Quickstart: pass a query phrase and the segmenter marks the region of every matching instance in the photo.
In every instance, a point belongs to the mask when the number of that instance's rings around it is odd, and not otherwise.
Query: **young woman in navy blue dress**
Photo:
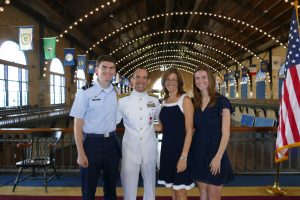
[[[194,73],[193,89],[194,97],[194,105],[195,109],[194,116],[194,124],[195,130],[190,152],[191,153],[190,157],[192,177],[196,183],[200,192],[201,200],[217,200],[221,199],[221,193],[223,184],[233,180],[233,175],[232,170],[226,151],[226,147],[230,137],[230,116],[233,110],[231,104],[227,98],[216,92],[216,84],[212,72],[207,67],[199,67]]]
[[[186,95],[183,89],[183,81],[181,73],[176,68],[170,68],[163,73],[162,80],[162,85],[165,93],[165,97],[163,101],[159,119],[160,119],[160,124],[156,126],[156,130],[162,130],[163,134],[160,161],[160,169],[158,179],[158,183],[163,185],[166,187],[171,188],[172,198],[174,200],[187,200],[187,191],[195,186],[192,179],[191,179],[189,167],[187,162],[193,131],[193,122],[194,108],[190,97]]]

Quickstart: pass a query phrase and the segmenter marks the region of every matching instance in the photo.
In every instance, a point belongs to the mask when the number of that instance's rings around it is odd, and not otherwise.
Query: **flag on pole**
[[[75,65],[74,58],[75,49],[73,48],[65,48],[64,51],[64,66],[70,66]]]
[[[19,46],[20,50],[33,50],[33,26],[20,26],[19,29]]]
[[[290,27],[288,46],[285,64],[285,78],[282,85],[282,95],[279,112],[279,123],[278,127],[276,143],[276,147],[275,162],[277,163],[288,159],[288,148],[300,146],[300,125],[299,121],[300,117],[300,56],[300,39],[299,35],[297,19],[296,14],[296,10],[294,9]]]
[[[56,39],[55,37],[52,37],[48,38],[43,38],[44,50],[44,55],[46,60],[48,59],[52,59],[56,57]]]
[[[252,76],[256,75],[256,64],[250,64],[250,68],[249,66],[250,71],[249,72],[250,76]]]
[[[88,70],[88,74],[94,74],[94,69],[96,65],[96,60],[88,60],[87,62]]]
[[[77,63],[78,61],[77,66],[78,69],[83,69],[83,71],[86,67],[86,55],[77,55]]]

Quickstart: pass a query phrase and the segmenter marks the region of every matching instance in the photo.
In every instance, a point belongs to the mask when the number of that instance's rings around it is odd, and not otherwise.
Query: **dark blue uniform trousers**
[[[82,200],[94,200],[98,181],[101,171],[102,171],[104,186],[103,184],[104,196],[104,200],[117,200],[116,191],[116,184],[119,177],[119,164],[121,155],[120,154],[120,148],[118,145],[118,139],[116,135],[113,135],[107,138],[94,136],[96,134],[86,134],[83,145],[86,154],[89,162],[88,168],[82,168],[80,169],[82,181]]]

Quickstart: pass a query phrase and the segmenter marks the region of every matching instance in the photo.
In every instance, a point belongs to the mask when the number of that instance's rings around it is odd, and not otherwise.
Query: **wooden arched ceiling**
[[[102,54],[112,54],[119,62],[120,72],[123,74],[145,61],[151,66],[160,59],[153,59],[161,56],[161,61],[172,60],[184,61],[193,65],[199,65],[199,60],[220,71],[234,64],[239,66],[239,62],[251,56],[256,56],[261,52],[275,46],[285,45],[287,41],[289,25],[293,7],[291,1],[277,0],[148,0],[42,0],[13,0],[12,5],[31,14],[45,24],[55,29],[59,40],[68,38],[85,50],[91,60]],[[173,58],[170,56],[178,56]]]

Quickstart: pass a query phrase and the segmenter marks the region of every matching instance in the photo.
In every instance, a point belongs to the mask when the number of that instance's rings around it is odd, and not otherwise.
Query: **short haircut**
[[[148,78],[149,78],[149,74],[148,70],[144,67],[139,67],[135,68],[135,69],[132,75],[133,79],[135,74],[136,72],[136,71],[140,69],[141,70],[145,70],[147,73]]]
[[[116,62],[115,58],[109,55],[102,55],[98,57],[96,61],[96,67],[98,67],[99,66],[101,62],[105,61],[114,63],[115,67],[116,66]]]

